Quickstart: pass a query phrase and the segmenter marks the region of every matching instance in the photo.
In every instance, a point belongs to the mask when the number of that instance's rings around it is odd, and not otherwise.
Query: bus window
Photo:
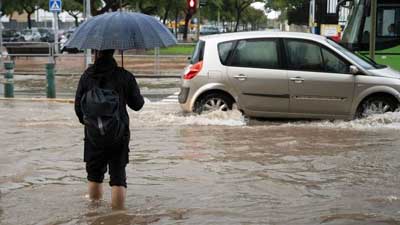
[[[400,5],[399,7],[393,8],[388,8],[382,7],[378,8],[377,29],[377,36],[380,37],[399,37],[400,35]]]
[[[361,42],[364,44],[369,43],[371,30],[371,17],[369,16],[365,18],[364,27],[363,32],[361,38]]]

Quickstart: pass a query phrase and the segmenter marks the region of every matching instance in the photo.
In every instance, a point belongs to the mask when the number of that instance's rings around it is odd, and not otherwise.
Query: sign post
[[[53,20],[54,38],[54,43],[55,53],[57,54],[59,53],[58,38],[58,12],[59,14],[62,10],[62,1],[60,0],[49,0],[49,11],[53,13],[54,18]]]
[[[90,0],[84,0],[84,14],[85,20],[88,20],[91,16],[91,7]],[[91,49],[85,49],[85,65],[87,69],[91,63],[92,65],[92,58]]]

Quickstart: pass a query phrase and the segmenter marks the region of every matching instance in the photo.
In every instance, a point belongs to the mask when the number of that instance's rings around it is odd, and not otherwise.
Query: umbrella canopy
[[[170,31],[154,17],[139,13],[123,12],[112,12],[90,18],[78,27],[66,44],[66,48],[89,49],[103,50],[110,49],[122,50],[135,49],[148,49],[158,47],[165,47],[175,45],[177,41]]]

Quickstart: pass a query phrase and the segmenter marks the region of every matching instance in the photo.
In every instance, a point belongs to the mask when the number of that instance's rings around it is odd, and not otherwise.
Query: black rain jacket
[[[104,57],[96,60],[95,64],[89,67],[83,74],[80,79],[76,93],[75,100],[75,112],[80,121],[83,125],[83,114],[81,108],[81,97],[94,86],[96,81],[100,79],[100,86],[109,86],[116,87],[122,101],[122,113],[124,121],[127,125],[127,136],[130,137],[129,126],[129,117],[126,108],[126,104],[133,110],[138,111],[144,106],[144,100],[141,94],[135,78],[130,72],[118,66],[114,58],[112,57]],[[85,139],[86,141],[86,134]]]

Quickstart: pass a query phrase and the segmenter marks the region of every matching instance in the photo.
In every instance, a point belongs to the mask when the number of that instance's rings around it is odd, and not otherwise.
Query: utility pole
[[[84,15],[86,22],[91,16],[91,5],[90,1],[92,0],[84,0],[84,9],[85,15]],[[92,60],[91,49],[85,49],[85,65],[87,69],[89,65],[92,64]]]
[[[370,58],[374,60],[375,60],[376,39],[376,35],[377,19],[377,0],[371,0],[371,27],[370,40],[369,50]]]

